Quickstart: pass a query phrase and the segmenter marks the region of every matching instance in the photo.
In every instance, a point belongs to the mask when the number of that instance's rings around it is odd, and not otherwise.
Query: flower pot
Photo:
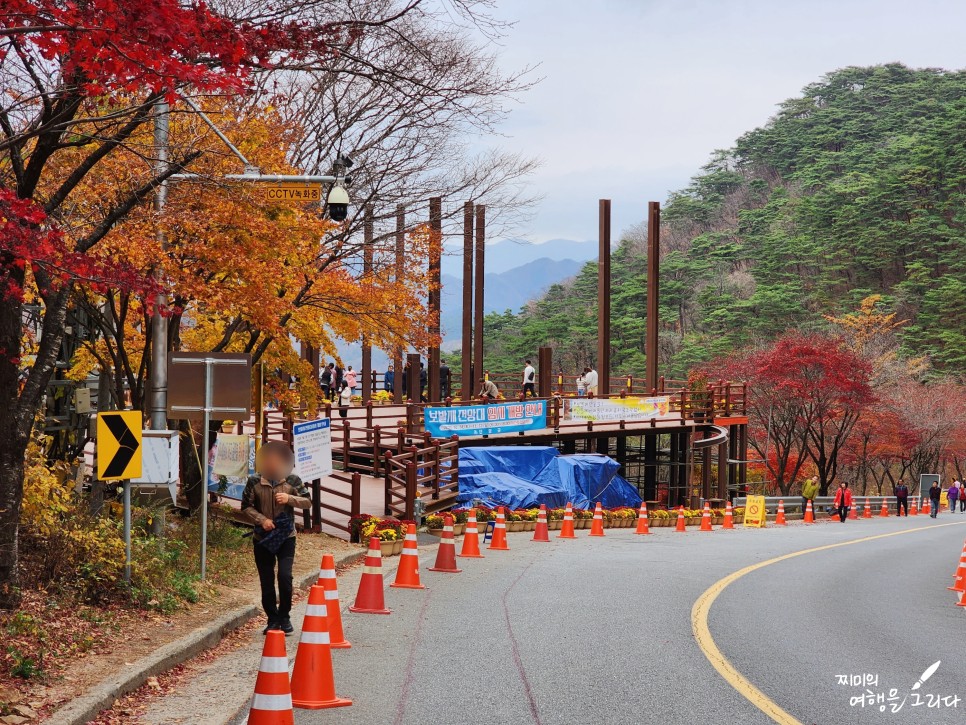
[[[453,532],[454,536],[459,536],[465,534],[465,523],[454,524],[454,530]]]
[[[520,532],[524,530],[525,522],[521,521],[512,521],[506,523],[507,531],[510,532]]]
[[[562,520],[552,520],[548,522],[548,530],[552,531],[556,531],[561,529],[562,524]]]
[[[389,556],[393,555],[394,551],[394,545],[399,542],[394,541],[380,541],[380,547],[382,556]]]
[[[433,536],[441,537],[442,535],[443,529],[441,528],[429,528],[428,533]]]
[[[724,518],[723,516],[716,516],[712,517],[712,524],[715,525],[719,525],[723,524]]]
[[[404,545],[404,539],[400,539],[393,542],[392,555],[399,555],[403,551]]]

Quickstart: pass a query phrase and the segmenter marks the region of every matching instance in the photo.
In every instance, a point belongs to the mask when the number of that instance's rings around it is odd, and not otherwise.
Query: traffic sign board
[[[321,202],[322,194],[321,185],[316,183],[292,182],[282,182],[274,184],[266,184],[263,188],[265,195],[269,200],[276,201]]]
[[[142,411],[113,411],[99,413],[97,417],[97,478],[102,481],[138,478],[142,476],[142,452],[141,448],[142,428]]]

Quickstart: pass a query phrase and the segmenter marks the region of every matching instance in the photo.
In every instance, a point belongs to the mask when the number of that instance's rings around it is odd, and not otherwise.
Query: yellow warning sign
[[[138,478],[142,476],[142,413],[138,411],[114,411],[97,413],[96,443],[97,461],[97,478],[102,481]]]
[[[765,527],[766,523],[766,517],[765,496],[748,496],[746,499],[744,521],[744,527]]]
[[[263,186],[263,191],[266,197],[272,201],[321,202],[322,194],[321,185],[316,183],[294,182],[282,182]]]

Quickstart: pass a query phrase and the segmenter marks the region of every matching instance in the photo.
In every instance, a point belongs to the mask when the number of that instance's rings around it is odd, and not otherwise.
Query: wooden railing
[[[438,506],[443,507],[450,505],[458,492],[458,441],[455,437],[448,440],[434,440],[425,448],[411,447],[405,451],[394,455],[390,451],[385,454],[384,474],[385,488],[385,515],[395,515],[404,520],[413,520],[415,513],[415,502],[422,498],[428,511]]]

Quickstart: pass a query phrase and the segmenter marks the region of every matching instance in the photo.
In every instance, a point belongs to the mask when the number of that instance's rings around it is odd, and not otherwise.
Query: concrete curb
[[[151,677],[159,675],[192,658],[201,652],[218,644],[226,634],[240,627],[252,618],[261,613],[261,607],[255,603],[238,608],[170,643],[134,663],[118,676],[100,682],[83,695],[53,713],[45,722],[54,725],[83,725],[96,718],[99,713],[113,706],[117,699],[139,688]],[[336,567],[352,564],[364,558],[365,550],[345,555],[336,561]],[[301,589],[306,589],[317,580],[317,572],[308,574],[295,584]]]

